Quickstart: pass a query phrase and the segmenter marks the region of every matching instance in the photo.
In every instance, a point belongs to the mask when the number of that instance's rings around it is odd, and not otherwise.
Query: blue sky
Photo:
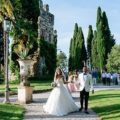
[[[67,54],[68,57],[69,49],[70,39],[72,38],[73,34],[74,27],[75,23],[79,23],[77,24],[82,27],[85,39],[85,41],[88,33],[88,26],[91,25],[93,26],[93,30],[97,29],[96,28],[96,19],[97,9],[99,5],[103,11],[105,11],[107,15],[110,29],[112,34],[114,34],[114,38],[116,39],[116,43],[119,44],[120,44],[120,9],[119,4],[120,6],[120,0],[43,0],[43,4],[49,4],[49,11],[55,15],[55,23],[54,27],[57,31],[58,35],[58,49],[60,49]]]

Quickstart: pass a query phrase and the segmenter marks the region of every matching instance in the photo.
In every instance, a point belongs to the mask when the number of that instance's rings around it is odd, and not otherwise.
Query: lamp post
[[[5,83],[5,96],[4,103],[9,103],[10,102],[9,97],[9,87],[8,74],[8,58],[9,44],[9,34],[11,22],[7,19],[5,17],[4,22],[4,69]]]

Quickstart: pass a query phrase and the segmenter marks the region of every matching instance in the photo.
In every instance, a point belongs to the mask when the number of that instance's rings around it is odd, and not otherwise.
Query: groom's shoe
[[[87,114],[89,114],[89,112],[87,110],[83,111]]]
[[[79,108],[80,113],[81,112],[83,108]]]

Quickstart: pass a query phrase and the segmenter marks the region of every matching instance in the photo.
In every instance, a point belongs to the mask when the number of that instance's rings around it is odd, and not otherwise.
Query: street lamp
[[[9,33],[11,26],[11,21],[5,18],[4,21],[4,69],[5,83],[5,96],[4,103],[9,103],[10,102],[9,97],[9,88],[8,73],[8,58],[9,44]]]

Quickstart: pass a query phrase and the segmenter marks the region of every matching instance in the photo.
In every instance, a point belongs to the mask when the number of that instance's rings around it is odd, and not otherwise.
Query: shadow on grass
[[[0,104],[0,120],[22,120],[23,118],[23,117],[25,110],[22,106],[9,104]]]
[[[116,120],[120,120],[120,115],[115,115],[117,116],[108,117],[104,117],[103,120],[110,120],[108,119]]]
[[[22,120],[23,119],[23,115],[17,113],[13,113],[5,112],[0,110],[0,120]]]
[[[104,106],[100,107],[102,106],[96,107],[92,107],[92,109],[96,112],[100,114],[101,117],[102,115],[102,120],[111,119],[115,120],[118,119],[119,118],[120,120],[120,104],[115,104],[113,105],[108,105]],[[116,118],[117,119],[115,119],[115,118]]]
[[[116,97],[120,98],[120,95],[118,94],[104,94],[96,95],[94,94],[91,98],[90,96],[90,100],[94,101],[93,100],[103,99],[108,98],[106,99],[113,98],[118,98]]]

